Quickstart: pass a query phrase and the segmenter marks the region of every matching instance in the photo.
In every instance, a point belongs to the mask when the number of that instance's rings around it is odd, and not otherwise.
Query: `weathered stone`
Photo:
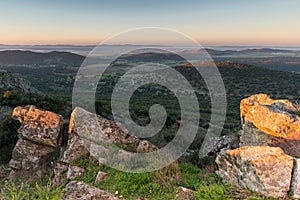
[[[226,136],[216,137],[212,137],[208,138],[208,142],[205,144],[208,144],[204,147],[203,154],[204,155],[211,156],[215,155],[221,151],[223,149],[234,149],[239,147],[239,140],[235,136],[231,136],[225,135]]]
[[[79,135],[80,138],[84,139],[97,144],[108,142],[118,145],[124,149],[129,149],[135,152],[140,140],[136,137],[128,135],[128,131],[124,128],[118,125],[116,122],[108,120],[98,115],[86,111],[86,110],[77,107],[73,111],[70,120],[69,133],[72,134]]]
[[[67,184],[64,190],[65,190],[65,199],[68,200],[82,199],[87,200],[117,200],[120,199],[116,197],[110,193],[107,192],[98,188],[94,187],[82,182],[72,181],[71,182]]]
[[[74,135],[70,135],[68,141],[68,143],[66,149],[63,153],[63,155],[61,159],[59,160],[65,163],[70,163],[75,160],[79,158],[84,155],[86,155],[89,153],[88,150],[87,150],[83,140],[79,138],[79,136]]]
[[[51,146],[56,147],[60,146],[61,140],[63,120],[61,116],[49,111],[46,111],[38,109],[33,106],[27,106],[23,107],[16,107],[13,111],[13,115],[12,113],[13,118],[18,120],[21,122],[21,126],[18,131],[23,137],[31,141]]]
[[[145,153],[152,152],[158,150],[158,148],[150,142],[146,140],[141,140],[137,148],[137,152],[140,153]]]
[[[291,183],[291,188],[292,198],[295,199],[300,199],[300,159],[296,159],[295,158],[294,163],[293,175]]]
[[[9,176],[11,179],[20,178],[27,180],[34,180],[42,178],[49,168],[50,160],[49,161],[51,154],[56,150],[49,146],[44,145],[31,142],[23,139],[19,139],[12,153],[12,158],[9,165],[13,170]]]
[[[264,146],[279,147],[283,150],[285,154],[298,158],[300,157],[300,140],[294,140],[281,138],[270,135],[262,131],[257,128],[252,124],[249,122],[245,122],[243,126],[243,130],[241,131],[240,142],[240,146]]]
[[[68,166],[60,163],[57,163],[54,169],[54,174],[53,183],[55,187],[60,186],[63,184],[67,182],[67,175],[66,175],[68,170]]]
[[[189,189],[184,187],[179,187],[176,193],[176,197],[181,200],[194,200],[195,198],[195,191]]]
[[[300,111],[292,103],[287,100],[274,100],[270,99],[267,95],[262,94],[258,94],[242,100],[240,106],[242,122],[249,122],[251,123],[260,130],[270,135],[281,138],[293,140],[300,140],[300,119],[296,112]]]
[[[270,99],[267,95],[260,94],[258,95],[254,95],[241,101],[241,116],[243,124],[243,128],[242,133],[240,139],[240,146],[266,146],[279,147],[287,154],[294,157],[300,158],[300,119],[297,113],[299,108],[295,106],[290,102],[286,100],[274,100]]]
[[[271,196],[277,198],[286,196],[290,188],[290,184],[293,166],[293,158],[285,154],[280,148],[265,146],[245,146],[234,150],[228,150],[221,153],[217,156],[216,161],[218,168],[217,174],[220,175],[223,180],[251,190],[266,196]]]
[[[80,167],[74,166],[69,166],[68,168],[67,175],[67,179],[72,180],[79,177],[83,175],[85,171],[85,169]]]
[[[95,182],[96,183],[98,183],[105,180],[106,179],[108,174],[102,171],[99,171],[96,177]]]

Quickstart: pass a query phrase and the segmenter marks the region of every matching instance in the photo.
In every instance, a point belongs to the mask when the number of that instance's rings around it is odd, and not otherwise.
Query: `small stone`
[[[53,183],[55,187],[56,185],[56,187],[61,185],[67,181],[67,176],[66,174],[68,170],[68,166],[60,163],[57,163],[54,169],[54,176]]]
[[[184,187],[179,187],[177,192],[176,193],[176,197],[177,197],[181,200],[185,200],[189,199],[190,200],[194,200],[195,198],[195,191],[189,189]]]
[[[105,180],[107,177],[107,173],[100,171],[99,171],[96,177],[95,182],[96,183],[98,183]]]
[[[152,152],[158,150],[158,148],[150,142],[146,140],[141,140],[137,148],[137,152],[140,153],[145,153]]]
[[[79,177],[83,175],[85,171],[86,170],[80,167],[74,166],[69,166],[68,168],[67,175],[67,179],[72,180]]]

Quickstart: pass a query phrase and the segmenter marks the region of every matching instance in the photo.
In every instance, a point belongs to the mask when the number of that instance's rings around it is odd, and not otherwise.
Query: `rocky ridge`
[[[119,199],[115,195],[80,181],[76,181],[76,178],[84,175],[87,169],[83,166],[77,166],[77,160],[83,157],[88,157],[98,160],[98,165],[101,166],[106,163],[108,158],[101,155],[107,151],[106,147],[97,141],[97,138],[104,138],[108,141],[120,147],[121,150],[116,154],[118,159],[133,153],[145,153],[157,150],[156,146],[146,140],[142,140],[134,136],[128,135],[128,131],[115,123],[100,116],[96,116],[96,120],[100,127],[92,125],[94,122],[90,117],[94,115],[81,108],[75,108],[71,114],[69,127],[67,144],[63,144],[63,117],[54,113],[38,109],[33,106],[26,106],[24,107],[16,107],[13,111],[13,118],[20,121],[21,125],[18,131],[19,135],[19,139],[13,151],[11,160],[9,164],[12,171],[8,177],[13,180],[18,179],[30,182],[38,180],[53,171],[53,182],[54,186],[66,185],[64,189],[64,199]],[[181,176],[176,162],[171,165],[157,172],[158,175],[163,174],[168,174],[168,170],[177,171],[179,172],[174,176],[166,177],[175,180],[180,180]],[[100,170],[94,178],[95,183],[105,180],[108,174]],[[54,154],[60,152],[60,155],[57,161],[50,161]]]

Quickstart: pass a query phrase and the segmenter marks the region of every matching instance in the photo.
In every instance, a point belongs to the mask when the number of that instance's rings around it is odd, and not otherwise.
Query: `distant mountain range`
[[[0,51],[0,65],[43,65],[48,64],[46,65],[57,64],[64,64],[80,66],[81,64],[85,58],[84,56],[78,55],[73,53],[65,52],[57,52],[55,51],[47,53],[40,53],[29,51],[11,50],[7,50],[9,51]]]
[[[255,49],[257,48],[252,49],[234,50],[218,50],[207,48],[206,49],[192,50],[185,50],[178,53],[183,54],[201,54],[205,52],[205,51],[211,55],[212,56],[216,56],[241,55],[252,53],[270,53],[268,54],[274,53],[278,54],[295,53],[300,53],[300,51],[299,50],[295,50],[277,49],[265,48],[261,48]]]
[[[195,61],[201,61],[202,58],[206,58],[207,52],[215,62],[221,62],[228,61],[238,63],[254,65],[283,71],[300,72],[300,51],[282,49],[260,48],[252,48],[254,49],[234,50],[199,49],[188,49],[180,51],[176,54],[151,52],[145,52],[134,54],[129,53],[121,56],[121,58],[135,62],[147,62],[154,61],[152,62],[169,61],[184,61],[184,59]],[[0,65],[7,66],[26,65],[36,67],[43,65],[65,65],[79,67],[86,57],[84,56],[73,53],[60,51],[54,51],[45,53],[29,51],[13,50],[6,50],[4,51],[0,51]],[[111,46],[110,46],[111,50],[115,49]],[[92,61],[97,63],[97,60]]]

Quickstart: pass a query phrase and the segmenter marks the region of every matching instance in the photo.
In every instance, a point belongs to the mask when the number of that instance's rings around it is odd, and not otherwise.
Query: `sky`
[[[12,0],[6,1],[2,0],[0,4],[0,44],[29,44],[77,44],[82,45],[97,44],[110,37],[124,31],[142,27],[158,27],[176,30],[194,39],[203,45],[277,45],[300,46],[300,0],[190,0],[85,0]],[[181,41],[173,41],[175,45]],[[164,43],[160,39],[157,43]],[[134,35],[131,40],[134,44]],[[152,36],[146,36],[147,40]]]

